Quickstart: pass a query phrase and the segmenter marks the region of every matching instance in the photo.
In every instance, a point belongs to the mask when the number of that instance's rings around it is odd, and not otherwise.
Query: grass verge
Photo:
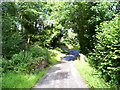
[[[110,88],[110,85],[103,80],[103,79],[99,77],[100,75],[100,73],[99,73],[86,62],[81,62],[77,60],[76,63],[77,61],[76,66],[76,67],[79,72],[90,88]]]
[[[2,88],[32,88],[38,81],[46,72],[49,68],[46,68],[42,69],[39,73],[31,74],[33,73],[29,74],[26,74],[22,72],[17,73],[11,72],[4,73],[2,77]]]

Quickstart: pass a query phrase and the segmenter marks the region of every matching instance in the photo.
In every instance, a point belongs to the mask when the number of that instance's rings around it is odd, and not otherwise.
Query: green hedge
[[[120,79],[120,30],[119,26],[120,22],[119,17],[117,14],[116,16],[113,20],[109,21],[105,21],[101,23],[100,22],[100,26],[97,26],[96,33],[96,35],[94,35],[96,42],[94,44],[95,46],[92,52],[90,53],[89,54],[89,60],[90,64],[96,68],[101,71],[102,74],[101,75],[105,80],[106,81],[110,83],[111,85],[112,83],[112,87],[119,87]]]

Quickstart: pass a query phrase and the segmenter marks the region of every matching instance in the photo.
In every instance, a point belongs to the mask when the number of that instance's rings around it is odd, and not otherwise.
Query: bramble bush
[[[120,22],[119,17],[117,14],[116,17],[110,21],[105,21],[99,24],[101,25],[96,27],[97,28],[96,31],[96,35],[92,36],[95,38],[96,42],[94,43],[95,47],[91,53],[89,53],[89,63],[93,66],[100,71],[101,71],[101,75],[105,80],[105,81],[109,82],[112,86],[113,87],[120,87],[119,85],[120,81],[120,27],[119,29]]]

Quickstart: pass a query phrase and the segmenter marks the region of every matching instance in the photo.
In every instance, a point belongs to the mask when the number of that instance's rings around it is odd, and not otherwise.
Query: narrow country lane
[[[66,56],[63,58],[62,59],[62,60],[57,62],[57,64],[56,64],[50,68],[47,72],[39,81],[34,87],[35,88],[88,88],[88,86],[84,81],[77,70],[76,71],[75,65],[75,61],[68,56],[70,55],[67,55],[67,59],[65,58]],[[73,55],[73,56],[72,58],[77,54],[73,53],[74,52],[78,52],[76,53],[80,52],[78,50],[76,51],[72,49],[73,50],[68,50],[71,51],[71,53],[68,54],[72,55]],[[68,60],[68,58],[70,59],[72,60]],[[72,52],[73,54],[71,54]]]

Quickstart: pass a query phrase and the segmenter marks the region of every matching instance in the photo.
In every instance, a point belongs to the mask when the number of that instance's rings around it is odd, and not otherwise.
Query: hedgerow
[[[93,53],[89,53],[89,60],[90,64],[96,68],[100,71],[101,71],[101,75],[105,80],[106,81],[110,83],[111,85],[112,83],[112,87],[116,87],[120,86],[119,84],[120,82],[120,30],[119,26],[120,22],[118,14],[113,20],[109,21],[105,21],[99,24],[101,25],[96,27],[97,28],[96,31],[96,35],[92,36],[94,37],[96,42],[94,44],[95,46],[92,52]]]

